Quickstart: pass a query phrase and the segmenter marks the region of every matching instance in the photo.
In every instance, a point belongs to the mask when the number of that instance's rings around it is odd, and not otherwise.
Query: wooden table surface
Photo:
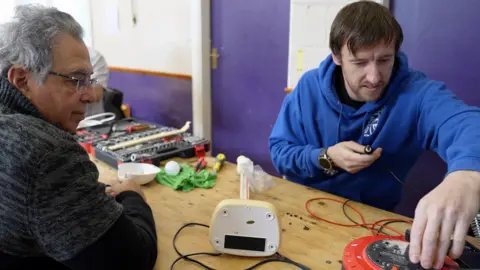
[[[279,252],[285,256],[312,269],[341,269],[341,261],[344,248],[350,241],[363,236],[372,235],[371,231],[360,227],[347,227],[337,226],[311,217],[305,208],[305,202],[310,199],[319,197],[343,199],[321,191],[316,190],[275,177],[275,187],[264,193],[250,193],[250,198],[271,202],[277,209],[282,229],[281,240]],[[173,261],[178,257],[173,248],[172,240],[175,234],[183,224],[190,222],[208,224],[217,204],[224,199],[239,198],[239,178],[236,174],[236,164],[226,163],[217,176],[216,186],[210,189],[197,188],[189,192],[177,191],[153,181],[142,188],[153,211],[157,229],[159,253],[155,269],[169,269]],[[216,252],[209,243],[207,227],[186,227],[177,238],[177,248],[184,254],[199,252]],[[194,257],[205,264],[216,269],[245,269],[266,258],[248,258],[223,255],[218,257],[204,256]],[[344,215],[342,211],[342,204],[332,201],[317,201],[311,204],[316,214],[333,221],[345,224],[352,224]],[[357,203],[348,203],[358,209],[363,215],[368,224],[386,218],[406,218],[395,214]],[[116,177],[116,170],[97,160],[91,159],[96,163],[100,173],[100,182]],[[260,269],[299,269],[295,266],[279,262],[272,262],[257,268]],[[203,269],[193,263],[182,260],[176,264],[174,269]],[[409,228],[410,224],[396,223],[389,226],[403,232]],[[348,214],[358,222],[359,218],[353,210],[347,210]],[[213,166],[214,158],[206,158],[209,167]],[[176,159],[180,162],[193,163],[193,160]]]

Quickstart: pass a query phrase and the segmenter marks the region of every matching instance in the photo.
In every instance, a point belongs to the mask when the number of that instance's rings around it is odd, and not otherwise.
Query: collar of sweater
[[[30,115],[39,118],[44,119],[38,109],[31,103],[29,99],[25,97],[22,93],[5,78],[0,76],[0,105],[1,105],[21,114]]]

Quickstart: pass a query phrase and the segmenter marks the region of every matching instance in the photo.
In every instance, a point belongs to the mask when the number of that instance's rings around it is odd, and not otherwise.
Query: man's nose
[[[96,96],[95,90],[93,86],[89,86],[91,87],[85,87],[81,93],[80,100],[85,103],[93,103],[96,99],[95,94]]]
[[[372,65],[367,72],[367,77],[366,77],[369,83],[370,83],[373,85],[379,84],[381,76],[380,75],[379,69],[376,65]]]

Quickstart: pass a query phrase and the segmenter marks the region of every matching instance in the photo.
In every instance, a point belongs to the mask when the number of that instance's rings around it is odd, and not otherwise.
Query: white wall
[[[0,8],[0,23],[4,23],[8,21],[12,17],[15,4],[15,0],[2,0]]]
[[[347,4],[358,0],[291,0],[290,21],[289,61],[288,72],[288,88],[294,88],[302,74],[310,69],[318,67],[320,63],[330,52],[329,45],[329,33],[332,22],[339,10]],[[387,6],[388,0],[376,0],[376,1]]]
[[[190,32],[191,0],[45,0],[0,0],[0,23],[8,21],[13,14],[14,5],[36,3],[57,7],[61,10],[69,13],[81,24],[85,32],[84,41],[88,46],[92,46],[103,54],[107,61],[109,66],[121,67],[191,75],[192,70],[191,43]],[[137,24],[133,25],[132,18],[134,12],[137,18]]]
[[[80,23],[83,28],[84,32],[84,41],[87,46],[92,46],[93,42],[92,41],[92,27],[91,14],[90,12],[91,8],[90,4],[90,0],[46,0],[47,4],[55,7],[64,12],[68,13],[72,16]]]
[[[47,6],[53,6],[64,12],[69,13],[73,17],[81,24],[84,29],[84,40],[87,45],[92,46],[91,20],[90,11],[90,0],[1,0],[0,5],[0,24],[10,20],[14,13],[14,8],[16,5],[29,4],[39,4]]]
[[[109,66],[148,70],[181,74],[191,74],[192,67],[191,63],[190,12],[191,0],[91,0],[91,7],[93,26],[93,46],[105,56]],[[135,12],[137,20],[136,26],[131,18]]]

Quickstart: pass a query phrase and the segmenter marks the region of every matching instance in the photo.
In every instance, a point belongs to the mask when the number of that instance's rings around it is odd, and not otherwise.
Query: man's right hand
[[[369,166],[376,160],[379,158],[382,152],[382,148],[378,148],[371,154],[365,154],[365,146],[352,141],[342,142],[328,148],[327,153],[334,163],[335,166],[341,168],[350,173],[355,173]]]
[[[106,188],[106,193],[109,194],[118,194],[124,191],[132,191],[137,192],[146,202],[146,198],[140,186],[135,181],[127,179],[120,181],[119,180],[111,181],[108,183],[110,186]]]

